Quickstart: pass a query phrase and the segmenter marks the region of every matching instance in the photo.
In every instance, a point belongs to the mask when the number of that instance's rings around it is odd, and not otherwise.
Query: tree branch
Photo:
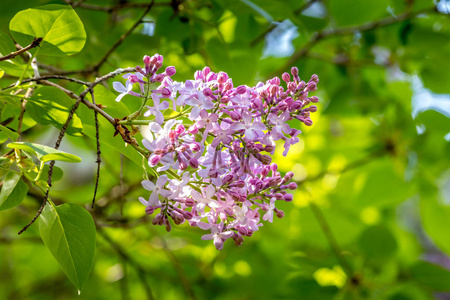
[[[389,17],[378,21],[371,22],[356,26],[349,27],[324,30],[315,33],[307,43],[301,48],[296,51],[287,61],[284,65],[272,73],[269,78],[275,77],[291,67],[301,58],[307,55],[311,48],[323,39],[334,36],[338,36],[352,34],[356,32],[360,32],[369,31],[378,28],[401,22],[406,20],[411,19],[421,14],[426,13],[436,12],[437,10],[436,6],[414,12],[406,12],[398,16]]]
[[[12,59],[21,54],[31,49],[39,46],[43,39],[42,37],[36,37],[38,38],[34,38],[33,42],[29,45],[17,51],[13,52],[10,53],[10,54],[0,57],[0,61],[2,61]]]

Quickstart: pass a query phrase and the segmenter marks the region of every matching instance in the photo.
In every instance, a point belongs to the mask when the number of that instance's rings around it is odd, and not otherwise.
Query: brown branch
[[[148,6],[152,3],[124,3],[112,6],[103,6],[83,3],[79,3],[74,1],[69,0],[65,0],[66,3],[72,5],[72,7],[76,8],[77,7],[89,10],[102,11],[107,13],[111,13],[118,10],[124,9],[143,8]],[[168,1],[170,2],[162,2],[154,3],[153,6],[171,6],[172,2]]]
[[[97,169],[95,186],[93,198],[92,203],[92,208],[94,208],[95,202],[96,197],[98,189],[100,175],[101,157],[100,143],[99,136],[99,131],[98,112],[94,110],[94,114],[96,133],[96,146],[97,150],[96,155],[97,153],[97,159],[96,161],[97,165]],[[93,89],[92,91],[91,89],[90,92],[92,99],[92,103],[96,106]]]
[[[277,24],[278,23],[282,21],[277,21],[279,22],[272,22],[272,23],[266,30],[251,41],[249,45],[251,46],[249,47],[254,47],[265,38],[266,35],[276,28]],[[293,13],[294,15],[298,15],[311,6],[311,5],[320,0],[311,0],[303,5],[297,9],[293,11]]]
[[[31,49],[39,46],[43,39],[42,37],[37,37],[36,39],[35,37],[31,44],[17,51],[13,52],[10,53],[10,54],[0,57],[0,61],[2,61],[15,58],[17,56]]]
[[[141,22],[145,15],[150,11],[154,4],[155,0],[154,0],[150,3],[145,5],[148,7],[146,9],[142,15],[133,25],[130,29],[119,38],[116,42],[101,59],[97,64],[92,67],[93,71],[95,72],[99,70],[101,66],[105,63],[109,56],[115,51],[117,47],[119,47],[122,43],[135,29]]]
[[[401,22],[406,20],[411,19],[421,14],[426,13],[431,13],[437,11],[436,5],[432,7],[414,12],[406,12],[397,16],[390,17],[382,19],[378,21],[371,22],[356,26],[342,28],[338,28],[320,31],[315,33],[307,43],[301,48],[296,51],[287,61],[284,65],[272,73],[269,79],[280,74],[284,71],[288,69],[292,66],[301,58],[307,55],[311,48],[324,39],[329,37],[345,35],[352,34],[356,32],[362,32],[367,31]]]

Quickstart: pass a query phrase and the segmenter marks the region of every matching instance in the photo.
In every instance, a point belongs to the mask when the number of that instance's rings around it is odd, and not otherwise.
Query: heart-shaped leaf
[[[32,43],[35,37],[39,37],[43,38],[40,48],[40,53],[48,55],[60,56],[63,55],[71,55],[80,52],[84,46],[86,39],[86,33],[83,24],[74,10],[68,5],[62,5],[50,4],[21,11],[14,16],[10,23],[10,31],[15,40],[24,47]]]
[[[85,209],[78,205],[67,203],[56,207],[50,203],[44,209],[39,221],[39,229],[42,240],[46,246],[58,262],[65,273],[80,292],[92,268],[95,250],[96,234],[95,225],[91,215]]]

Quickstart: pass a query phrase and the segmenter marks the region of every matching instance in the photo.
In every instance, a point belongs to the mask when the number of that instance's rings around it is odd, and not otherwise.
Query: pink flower
[[[222,230],[223,224],[216,224],[218,225],[214,225],[211,229],[211,234],[207,234],[202,236],[201,240],[209,240],[213,239],[214,240],[214,244],[217,250],[222,250],[223,248],[223,244],[226,239],[233,237],[234,233],[235,232],[229,231],[224,231]]]
[[[152,182],[148,180],[143,180],[141,184],[147,190],[152,192],[147,203],[147,205],[158,205],[159,201],[159,195],[166,198],[170,196],[172,192],[163,188],[168,180],[168,179],[167,175],[163,175],[158,178],[156,185]]]
[[[236,122],[232,124],[230,129],[234,131],[244,130],[245,137],[249,140],[253,140],[257,135],[257,131],[261,131],[266,129],[266,127],[262,122],[254,121],[250,112],[246,110],[242,110],[241,116],[242,116],[243,123],[239,122]]]

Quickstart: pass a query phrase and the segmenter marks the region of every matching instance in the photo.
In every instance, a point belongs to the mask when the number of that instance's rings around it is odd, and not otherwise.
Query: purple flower
[[[252,116],[250,112],[246,110],[242,110],[241,116],[242,116],[243,123],[239,122],[236,122],[232,124],[230,129],[234,131],[244,130],[245,137],[249,140],[253,140],[257,135],[258,130],[259,131],[266,130],[266,126],[261,122],[256,121],[252,121]]]
[[[223,231],[223,224],[216,224],[218,225],[214,225],[211,229],[211,234],[207,234],[202,236],[201,240],[214,240],[214,244],[217,250],[222,250],[223,248],[223,244],[226,239],[231,238],[234,234],[234,232],[230,231]]]
[[[158,205],[159,201],[159,195],[166,198],[170,196],[172,192],[163,188],[168,180],[168,179],[167,175],[163,175],[158,178],[156,185],[152,182],[148,180],[143,180],[141,184],[147,190],[152,192],[149,198],[147,205]]]
[[[160,96],[154,93],[152,95],[153,103],[154,107],[151,107],[147,106],[148,110],[144,113],[144,116],[147,117],[151,115],[155,115],[155,119],[156,123],[161,124],[164,122],[164,117],[160,110],[166,110],[169,106],[169,103],[166,101],[162,101],[164,102],[160,103]]]

